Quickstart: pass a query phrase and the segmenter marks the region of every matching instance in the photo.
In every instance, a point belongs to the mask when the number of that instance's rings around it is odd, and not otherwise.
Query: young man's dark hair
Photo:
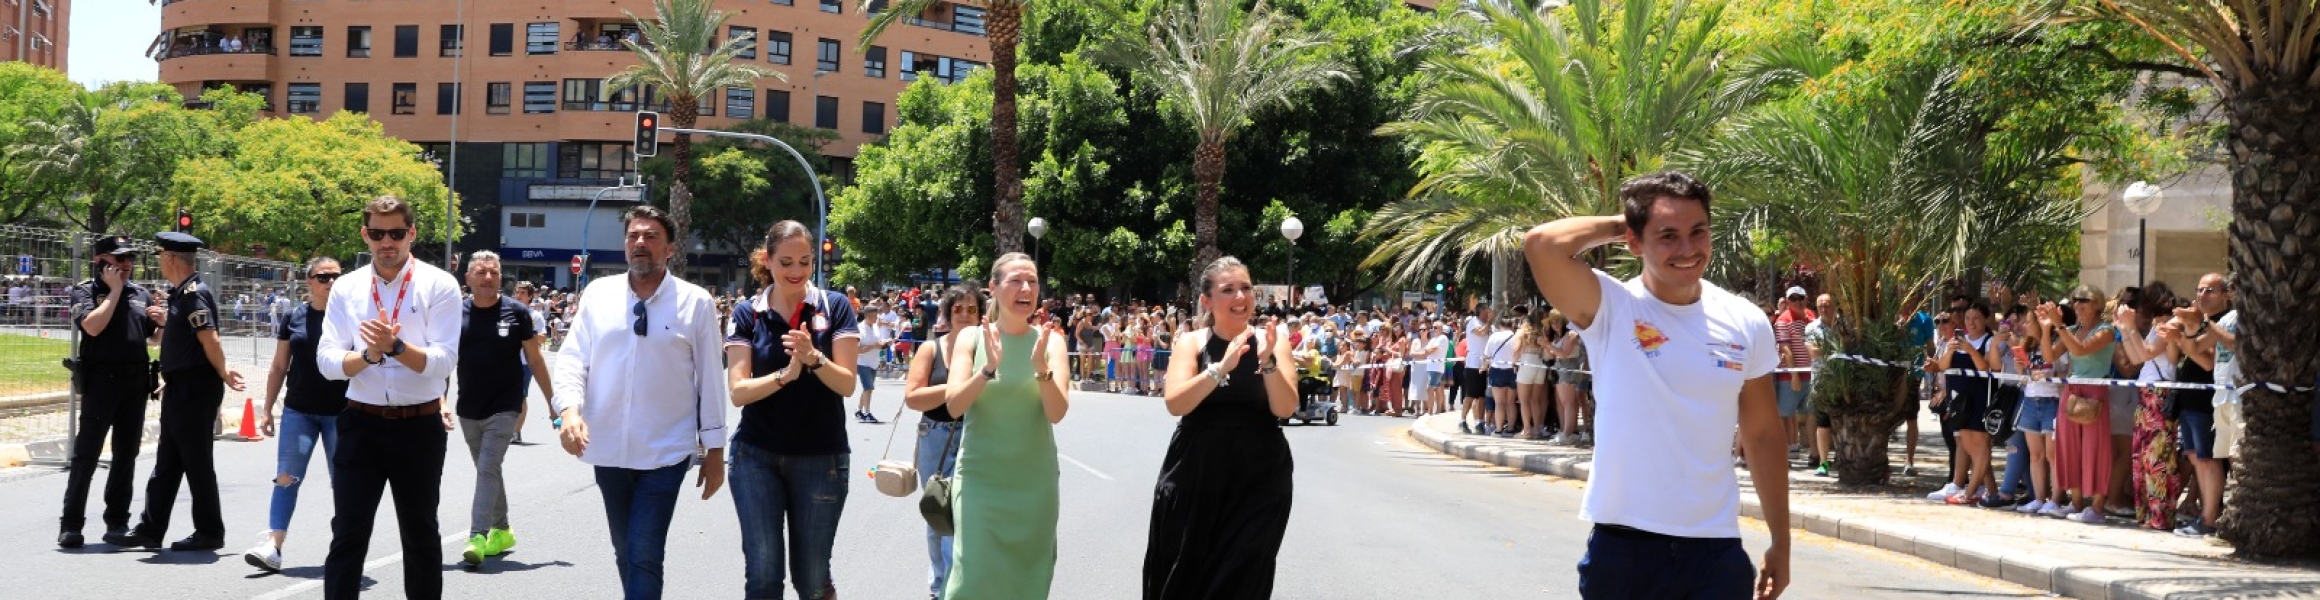
[[[1673,198],[1699,201],[1704,211],[1712,207],[1712,195],[1708,187],[1687,174],[1674,170],[1637,177],[1624,184],[1619,192],[1623,205],[1623,213],[1626,225],[1630,231],[1642,231],[1647,222],[1652,206],[1662,198]]]
[[[405,220],[406,226],[416,226],[416,221],[413,208],[406,202],[393,195],[383,195],[367,203],[364,209],[363,222],[365,226],[369,226],[369,218],[374,215],[400,214]]]

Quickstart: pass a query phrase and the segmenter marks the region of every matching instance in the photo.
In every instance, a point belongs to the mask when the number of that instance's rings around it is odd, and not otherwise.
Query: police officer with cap
[[[154,387],[148,346],[164,315],[148,290],[130,281],[136,252],[126,236],[107,236],[94,241],[95,276],[70,288],[71,316],[80,329],[77,358],[72,367],[81,397],[78,431],[72,446],[58,545],[63,548],[81,547],[88,494],[102,446],[109,434],[112,439],[112,464],[104,492],[104,521],[108,533],[126,532],[134,490],[134,469],[140,447],[146,403]]]
[[[227,368],[217,331],[218,315],[212,291],[204,285],[197,270],[197,252],[204,242],[184,233],[168,232],[158,234],[163,275],[171,284],[160,348],[160,368],[164,382],[160,433],[155,465],[149,480],[143,522],[126,532],[106,534],[105,541],[116,546],[154,548],[166,531],[181,477],[191,488],[194,534],[169,546],[174,551],[217,550],[224,546],[224,532],[214,460],[212,426],[223,400],[225,388],[243,391],[242,375]]]

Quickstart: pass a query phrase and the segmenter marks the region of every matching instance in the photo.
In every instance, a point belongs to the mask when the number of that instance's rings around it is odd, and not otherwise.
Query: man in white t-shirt
[[[893,339],[892,330],[887,328],[881,319],[882,311],[876,304],[865,306],[866,314],[862,315],[859,326],[860,334],[856,373],[860,383],[858,392],[856,418],[860,423],[875,424],[881,423],[869,409],[881,358],[880,349],[890,345]]]
[[[1463,369],[1458,382],[1465,405],[1461,412],[1461,432],[1489,434],[1490,412],[1496,407],[1487,390],[1487,358],[1484,344],[1489,335],[1489,322],[1494,315],[1490,305],[1481,304],[1462,321],[1460,342],[1462,346]],[[1475,424],[1471,430],[1467,427],[1466,420],[1470,415]]]
[[[1579,330],[1589,350],[1598,405],[1595,460],[1579,516],[1596,524],[1579,567],[1579,593],[1584,598],[1777,598],[1789,583],[1790,529],[1784,435],[1770,372],[1778,362],[1770,322],[1758,308],[1703,279],[1712,255],[1709,189],[1688,175],[1666,171],[1629,180],[1620,190],[1624,216],[1571,217],[1536,227],[1525,236],[1524,252],[1539,289]],[[1736,426],[1772,541],[1759,572],[1750,563],[1738,535],[1736,474],[1723,464]],[[1644,273],[1625,283],[1595,270],[1575,256],[1591,248],[1621,240],[1638,256]]]
[[[1435,321],[1433,329],[1433,334],[1426,342],[1424,347],[1426,351],[1426,403],[1421,412],[1427,414],[1447,412],[1446,394],[1448,382],[1444,378],[1450,341],[1448,334],[1450,324],[1446,321]]]

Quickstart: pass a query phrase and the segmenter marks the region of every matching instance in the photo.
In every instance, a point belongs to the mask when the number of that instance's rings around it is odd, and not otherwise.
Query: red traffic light
[[[193,223],[193,219],[188,211],[181,209],[177,211],[176,224],[175,230],[178,232],[189,232]]]
[[[658,113],[649,111],[638,111],[636,115],[636,136],[634,150],[637,157],[650,157],[657,155]]]

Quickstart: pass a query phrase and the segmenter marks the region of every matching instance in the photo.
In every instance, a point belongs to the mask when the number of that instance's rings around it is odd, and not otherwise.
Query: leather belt
[[[422,404],[405,406],[382,406],[351,400],[347,401],[347,408],[383,419],[396,420],[421,417],[437,417],[441,412],[442,399],[438,398]]]

